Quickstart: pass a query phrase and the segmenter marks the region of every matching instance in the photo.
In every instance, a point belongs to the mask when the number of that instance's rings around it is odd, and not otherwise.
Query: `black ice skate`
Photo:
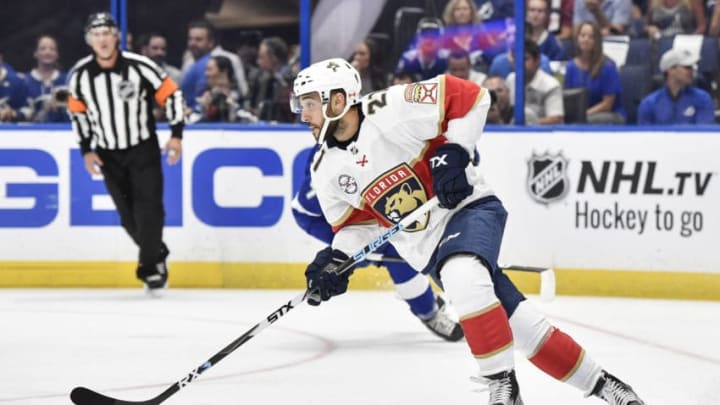
[[[436,301],[438,309],[434,316],[427,320],[423,320],[424,325],[431,331],[438,336],[448,341],[454,342],[460,340],[465,336],[459,323],[450,318],[450,317],[446,310],[446,306],[444,301],[440,296],[436,296]]]
[[[603,370],[601,376],[595,386],[591,394],[596,396],[604,400],[611,405],[644,405],[644,403],[632,389],[633,388],[612,375]]]
[[[488,405],[523,405],[523,402],[520,396],[519,387],[516,378],[514,370],[510,370],[481,378],[487,385],[490,395]]]
[[[140,263],[136,271],[137,278],[143,281],[145,289],[149,294],[154,295],[167,287],[168,275],[168,270],[166,262],[166,258],[170,253],[164,243],[161,248],[161,251],[158,263],[147,265]]]

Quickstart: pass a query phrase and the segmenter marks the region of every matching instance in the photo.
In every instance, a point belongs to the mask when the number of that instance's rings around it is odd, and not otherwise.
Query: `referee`
[[[168,272],[166,262],[169,251],[162,239],[165,214],[163,203],[163,180],[161,157],[152,109],[154,101],[165,108],[172,133],[164,149],[168,151],[168,162],[171,166],[179,161],[182,150],[181,140],[184,122],[182,94],[177,85],[153,62],[144,56],[119,50],[119,30],[110,13],[103,12],[90,15],[85,30],[86,43],[92,48],[92,54],[76,62],[69,80],[70,93],[68,105],[74,131],[78,137],[86,169],[91,174],[101,174],[120,216],[122,225],[140,250],[136,275],[151,293],[167,287]]]

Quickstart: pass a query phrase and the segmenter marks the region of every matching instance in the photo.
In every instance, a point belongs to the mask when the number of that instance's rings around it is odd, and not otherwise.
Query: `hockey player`
[[[477,141],[482,132],[491,100],[490,92],[473,83],[449,76],[441,75],[424,82],[395,86],[369,94],[361,100],[359,74],[343,59],[331,59],[315,63],[300,72],[295,81],[291,103],[322,145],[312,164],[311,176],[323,213],[335,232],[331,247],[321,250],[306,270],[307,287],[315,293],[308,299],[318,304],[346,291],[351,271],[339,275],[332,270],[357,248],[434,196],[438,197],[441,206],[393,237],[392,243],[400,255],[414,268],[430,272],[440,284],[458,313],[467,342],[490,393],[489,405],[518,405],[523,404],[515,375],[513,350],[516,346],[542,371],[612,405],[644,405],[631,387],[605,371],[569,336],[550,324],[543,315],[533,308],[496,264],[507,214],[501,203],[470,162]]]
[[[395,286],[398,294],[409,306],[412,313],[432,332],[442,338],[449,341],[460,341],[463,337],[462,327],[458,323],[449,317],[444,300],[433,292],[428,277],[416,271],[406,263],[388,262],[374,263],[386,267]],[[292,212],[297,223],[306,233],[331,246],[333,236],[333,232],[322,213],[315,192],[311,185],[310,170],[311,158],[306,167],[304,180],[298,192],[292,200]],[[375,251],[389,257],[397,257],[398,254],[391,245],[386,245]],[[310,304],[319,304],[319,301],[311,301]]]

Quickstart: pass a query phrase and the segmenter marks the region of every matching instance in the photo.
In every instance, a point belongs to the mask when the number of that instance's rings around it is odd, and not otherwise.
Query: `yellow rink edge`
[[[720,300],[720,274],[654,271],[575,269],[555,269],[557,295],[602,296],[683,299]],[[135,263],[129,262],[0,262],[0,288],[137,288],[141,285],[134,275]],[[304,287],[304,263],[262,263],[170,262],[170,286],[176,288],[234,288],[257,289],[300,289]],[[350,288],[358,290],[392,289],[392,283],[385,270],[372,266],[356,271],[351,280]],[[540,279],[539,274],[511,271],[507,271],[510,277],[523,293],[538,294]]]

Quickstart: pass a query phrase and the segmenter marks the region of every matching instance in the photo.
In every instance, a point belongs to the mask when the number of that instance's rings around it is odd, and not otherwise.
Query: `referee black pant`
[[[121,219],[121,224],[140,249],[139,258],[139,263],[146,264],[154,264],[162,261],[161,250],[164,246],[162,239],[165,215],[163,200],[163,177],[160,152],[157,137],[153,137],[130,148],[121,150],[113,150],[97,149],[96,152],[104,164],[101,169],[106,187],[113,200]]]

